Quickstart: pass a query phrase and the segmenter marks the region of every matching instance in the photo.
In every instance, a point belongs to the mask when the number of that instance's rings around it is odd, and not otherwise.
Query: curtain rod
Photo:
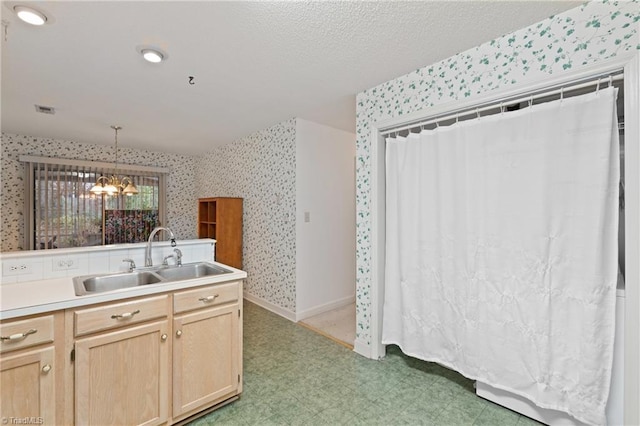
[[[613,82],[623,80],[624,76],[621,70],[620,72],[606,74],[594,77],[589,77],[587,81],[569,83],[556,88],[551,87],[537,92],[532,92],[526,95],[520,94],[514,96],[486,103],[482,106],[462,108],[458,110],[452,110],[447,112],[430,118],[424,121],[417,121],[400,127],[387,129],[381,132],[381,136],[386,136],[406,130],[420,128],[427,125],[453,119],[458,119],[472,115],[478,115],[482,112],[498,108],[502,112],[504,107],[508,105],[517,104],[527,101],[531,103],[535,100],[540,98],[558,95],[562,97],[568,92],[577,90],[593,86],[598,86],[598,91],[601,86],[607,87],[613,84]]]

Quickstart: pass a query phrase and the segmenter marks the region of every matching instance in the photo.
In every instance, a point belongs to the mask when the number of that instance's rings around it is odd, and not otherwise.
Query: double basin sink
[[[180,266],[164,266],[144,268],[124,273],[100,274],[74,277],[73,281],[76,295],[79,296],[147,285],[179,281],[231,273],[233,272],[207,262],[197,262],[195,263],[187,263]]]

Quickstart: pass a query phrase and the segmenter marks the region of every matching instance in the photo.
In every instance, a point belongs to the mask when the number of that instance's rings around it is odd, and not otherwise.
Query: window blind
[[[40,157],[25,157],[20,158],[26,165],[26,187],[25,228],[25,247],[37,250],[138,242],[145,241],[153,228],[165,222],[165,187],[167,169],[119,165],[117,171],[112,164]],[[99,176],[109,176],[113,174],[130,177],[139,189],[139,194],[129,197],[122,195],[111,196],[91,194],[90,190]]]

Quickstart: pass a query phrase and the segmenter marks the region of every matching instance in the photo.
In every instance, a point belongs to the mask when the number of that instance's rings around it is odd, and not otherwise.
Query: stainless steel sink
[[[162,281],[162,278],[150,271],[133,271],[135,272],[102,275],[86,276],[77,277],[73,278],[76,295],[81,295],[104,292],[126,288],[158,283]]]
[[[185,264],[181,266],[164,266],[147,268],[126,273],[102,274],[74,277],[73,281],[76,295],[81,296],[89,294],[107,292],[122,289],[146,285],[186,280],[229,273],[233,272],[231,271],[206,262],[197,262]]]
[[[223,274],[232,272],[226,269],[221,268],[211,264],[203,262],[196,263],[184,264],[180,266],[163,267],[155,270],[155,273],[169,281],[184,280]]]

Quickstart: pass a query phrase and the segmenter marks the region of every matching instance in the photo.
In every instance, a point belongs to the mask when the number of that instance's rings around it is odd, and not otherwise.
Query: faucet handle
[[[123,259],[123,262],[128,262],[129,264],[128,272],[132,272],[136,267],[134,260],[129,258],[125,258],[127,259]]]
[[[178,266],[182,266],[182,253],[180,249],[176,248],[174,249],[176,264]]]
[[[177,243],[176,244],[176,239],[173,237],[170,238],[171,243],[171,247],[176,247]]]

